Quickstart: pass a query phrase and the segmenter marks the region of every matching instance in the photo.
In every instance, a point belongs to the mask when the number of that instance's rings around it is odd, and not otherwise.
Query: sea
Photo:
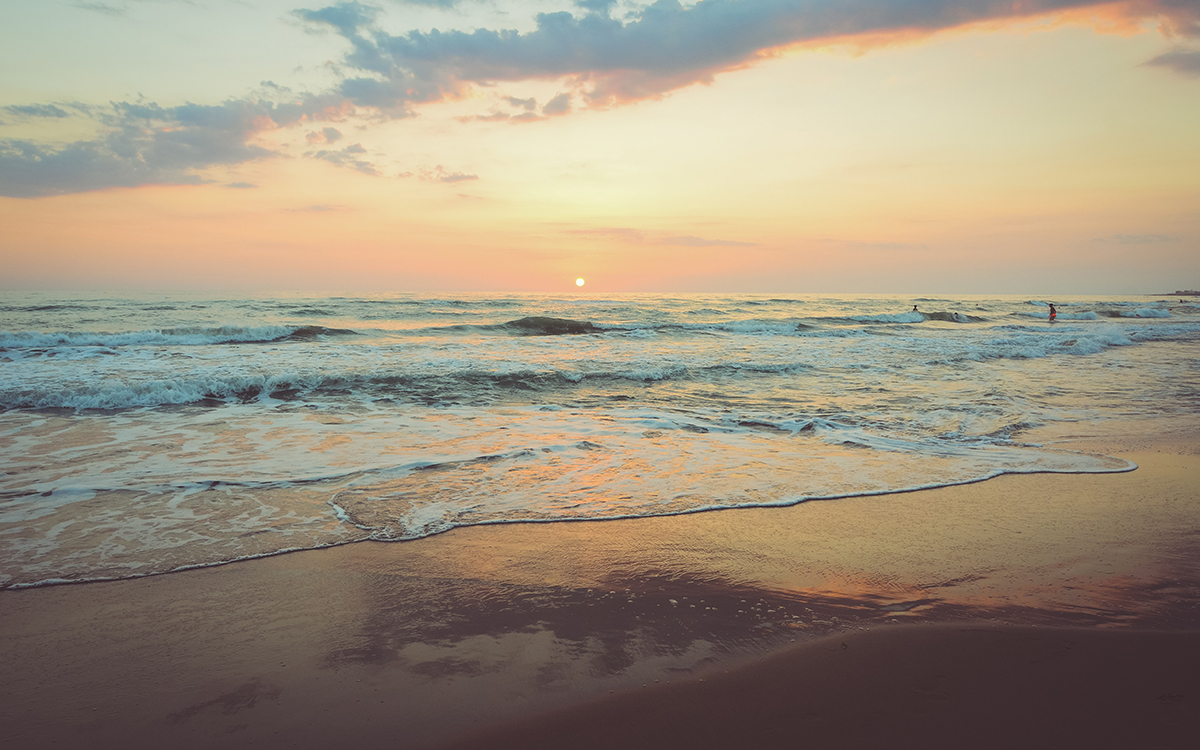
[[[1080,441],[1129,431],[1187,432],[1200,412],[1200,300],[1174,296],[1102,297],[660,294],[282,294],[5,292],[0,297],[0,588],[138,577],[283,553],[373,540],[406,543],[459,527],[485,524],[577,522],[776,506],[909,491],[1034,472],[1119,473],[1137,468],[1127,460],[1073,448]]]

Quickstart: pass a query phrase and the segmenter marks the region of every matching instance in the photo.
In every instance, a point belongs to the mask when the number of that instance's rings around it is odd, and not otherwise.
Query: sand
[[[1200,642],[1196,634],[997,626],[904,625],[825,638],[773,654],[759,662],[666,688],[657,686],[472,734],[446,746],[445,750],[476,748],[647,748],[873,748],[896,747],[996,748],[1194,748],[1200,721]]]
[[[418,542],[357,544],[136,580],[0,592],[0,734],[11,747],[285,747],[426,748],[461,741],[461,747],[544,747],[730,746],[846,747],[923,746],[1176,747],[1200,728],[1197,644],[1200,628],[1200,460],[1193,442],[1084,446],[1131,459],[1142,467],[1128,474],[1008,476],[972,485],[886,496],[811,503],[787,509],[746,510],[616,522],[512,525],[462,529]]]

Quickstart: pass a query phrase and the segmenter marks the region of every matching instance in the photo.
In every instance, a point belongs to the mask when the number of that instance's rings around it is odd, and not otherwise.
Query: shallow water
[[[1200,412],[1200,309],[1187,300],[1113,297],[1056,299],[1058,321],[1049,323],[1044,301],[1025,298],[922,298],[712,295],[679,296],[397,295],[366,297],[135,295],[121,298],[9,293],[0,304],[0,586],[125,577],[367,539],[412,539],[471,524],[647,516],[888,492],[974,481],[1005,473],[1126,471],[1133,466],[1122,460],[1053,449],[1047,439],[1130,420],[1153,420],[1166,426]]]

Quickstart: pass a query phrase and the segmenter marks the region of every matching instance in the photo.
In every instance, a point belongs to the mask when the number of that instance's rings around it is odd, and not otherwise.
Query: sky
[[[959,0],[398,0],[304,4],[306,0],[0,0],[0,290],[138,290],[411,291],[1124,294],[1200,288],[1200,0]]]

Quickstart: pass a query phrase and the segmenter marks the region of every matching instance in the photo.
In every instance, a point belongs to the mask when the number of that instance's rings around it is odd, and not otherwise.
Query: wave
[[[1160,308],[1154,308],[1140,307],[1133,310],[1103,310],[1100,314],[1106,317],[1113,318],[1170,318],[1171,314],[1169,310]]]
[[[540,402],[555,392],[573,394],[569,397],[627,398],[625,384],[683,381],[714,384],[732,378],[784,376],[826,372],[821,365],[799,360],[773,361],[768,359],[688,364],[677,362],[644,361],[589,370],[574,366],[549,369],[520,368],[503,371],[476,368],[466,362],[451,371],[320,370],[232,375],[226,371],[159,379],[97,379],[80,375],[74,382],[22,380],[14,387],[0,388],[0,409],[35,409],[110,410],[177,405],[219,406],[224,404],[343,400],[384,401],[425,404]],[[1135,337],[1114,326],[1082,332],[1064,328],[1059,336],[1012,326],[994,330],[1010,334],[947,350],[939,346],[936,358],[925,360],[929,364],[1000,359],[1032,359],[1060,355],[1092,355],[1111,347],[1134,345]],[[856,367],[888,368],[895,365],[869,359],[847,364]]]
[[[562,318],[530,316],[502,324],[498,327],[525,335],[572,335],[598,333],[603,331],[589,322]]]
[[[507,372],[467,370],[444,374],[350,373],[295,373],[197,376],[139,381],[61,384],[33,383],[0,391],[0,409],[35,409],[110,410],[162,406],[194,405],[213,406],[240,403],[260,403],[354,396],[391,399],[426,404],[466,401],[478,403],[525,394],[591,385],[603,390],[615,383],[650,383],[675,380],[710,380],[749,374],[775,375],[802,372],[812,367],[801,363],[768,363],[740,362],[697,367],[678,365],[636,365],[623,369],[590,371],[576,370],[522,370]]]
[[[924,315],[917,311],[910,311],[908,312],[893,314],[877,314],[871,315],[849,316],[842,318],[834,318],[831,320],[841,320],[850,321],[858,323],[921,323],[926,319]]]
[[[1065,312],[1062,310],[1058,310],[1056,316],[1056,320],[1060,321],[1071,320],[1077,321],[1098,320],[1101,316],[1094,311],[1074,312]],[[1048,311],[1040,312],[1022,312],[1014,314],[1022,317],[1035,318],[1043,320],[1048,320]]]
[[[160,329],[113,333],[101,332],[66,332],[44,333],[30,331],[16,332],[0,332],[0,350],[13,349],[92,346],[107,347],[150,345],[201,345],[271,343],[292,340],[309,340],[321,337],[358,335],[357,331],[316,326],[267,326],[251,327],[221,326]]]
[[[985,322],[987,318],[965,314],[957,312],[946,312],[921,313],[926,320],[935,320],[944,322],[967,323],[972,323]]]
[[[339,315],[336,311],[329,310],[324,308],[316,307],[301,307],[297,308],[292,308],[288,310],[291,314],[303,316],[319,316],[326,317]]]

